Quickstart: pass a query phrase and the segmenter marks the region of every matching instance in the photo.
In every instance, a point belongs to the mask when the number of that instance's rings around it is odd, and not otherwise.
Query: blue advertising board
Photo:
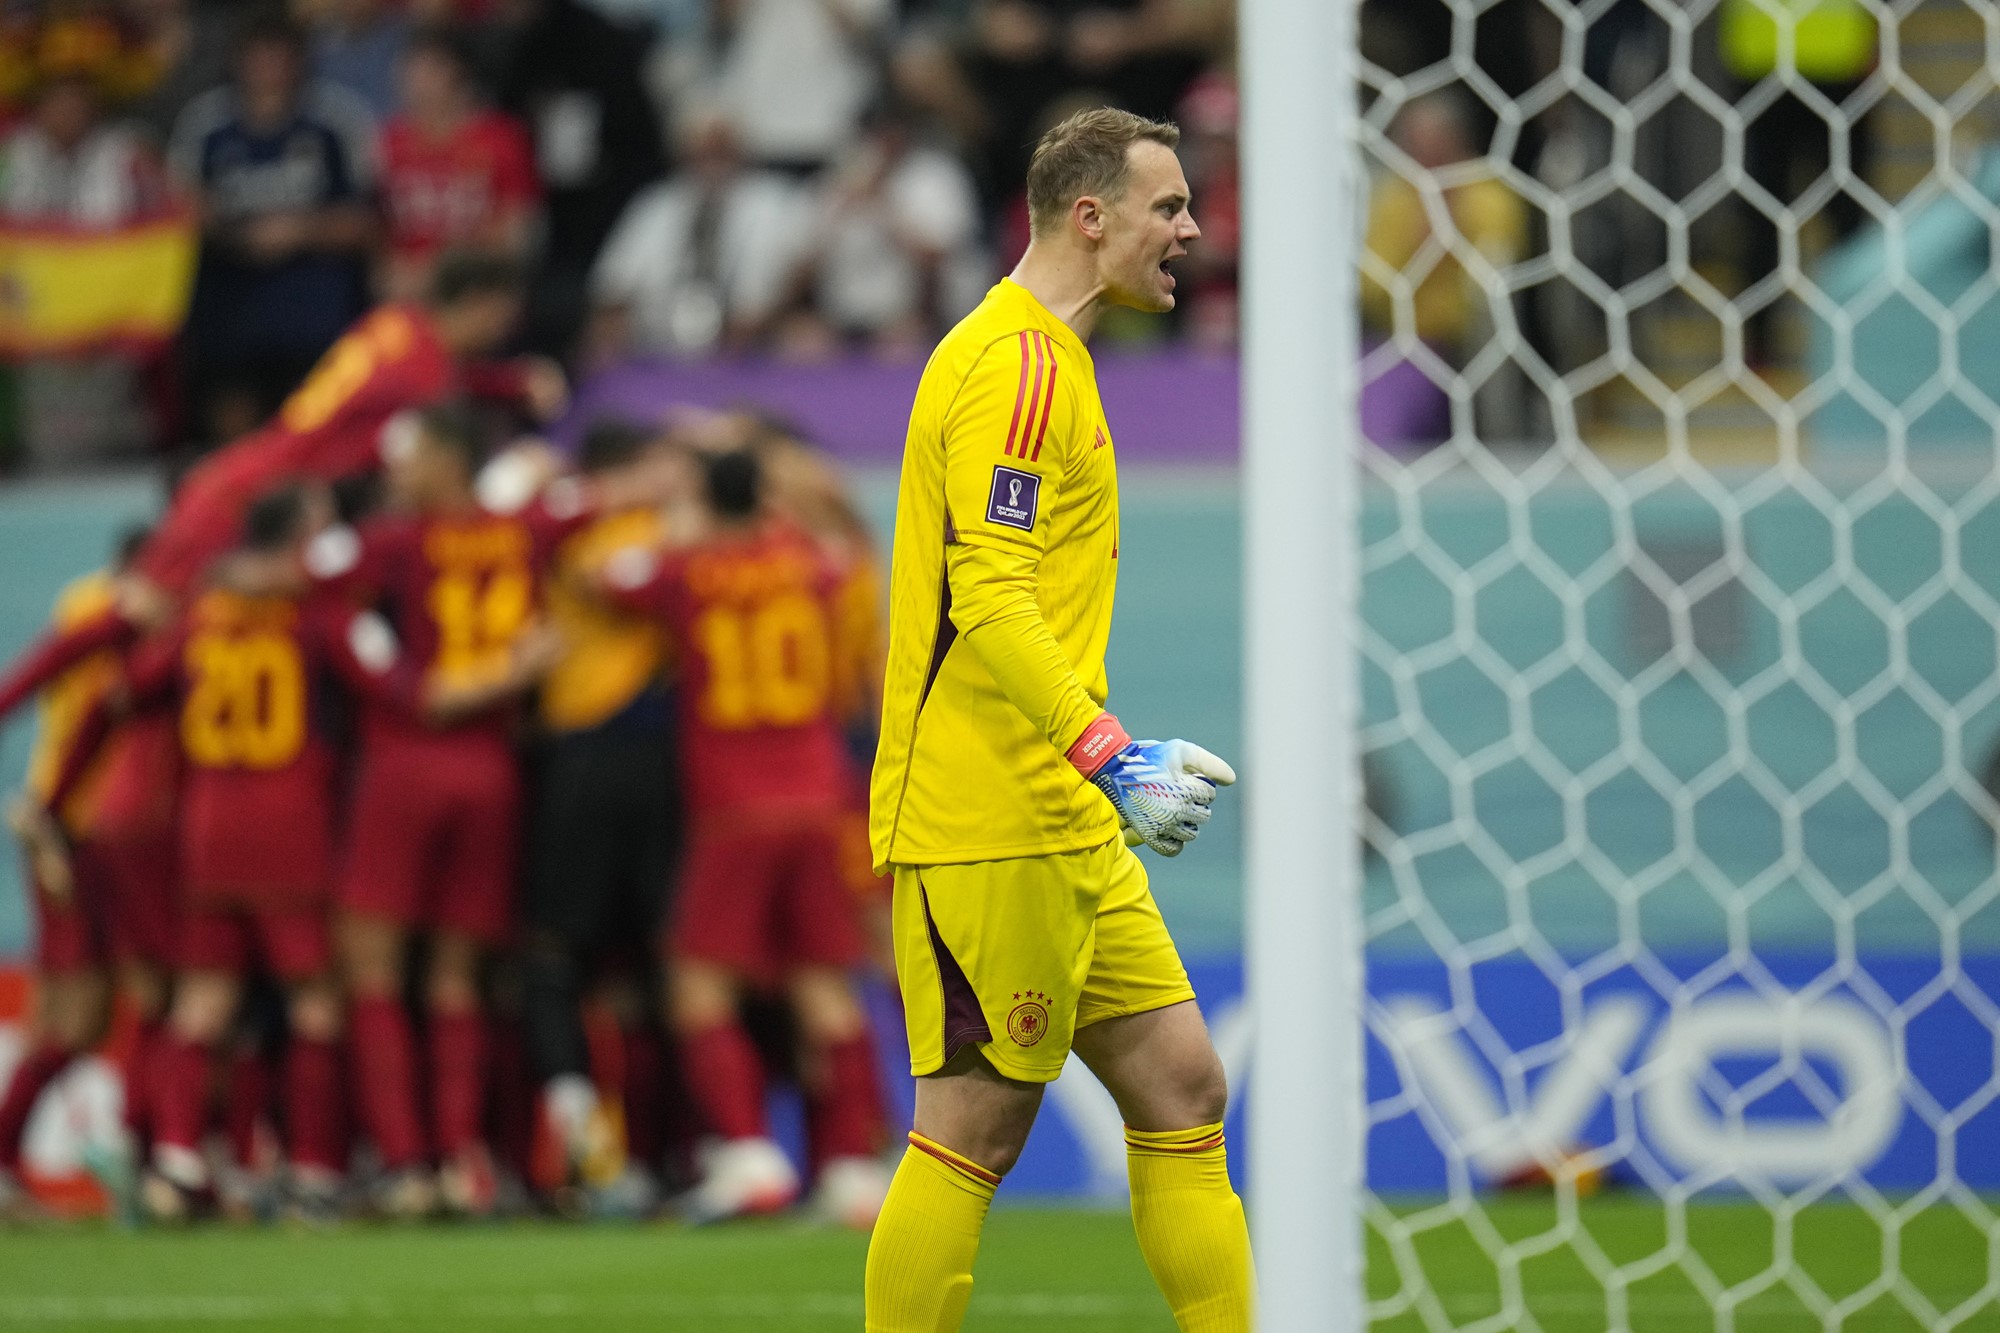
[[[1877,1189],[1908,1192],[1953,1177],[1974,1189],[2000,1189],[2000,1079],[1993,1035],[2000,1027],[2000,958],[1974,957],[1954,965],[1925,957],[1688,956],[1579,963],[1513,954],[1455,969],[1432,957],[1384,958],[1369,965],[1369,1186],[1381,1193],[1437,1193],[1454,1186],[1479,1188],[1572,1166],[1639,1188],[1798,1189],[1860,1179]],[[1124,1190],[1123,1128],[1108,1096],[1075,1061],[1050,1091],[1028,1149],[1008,1182],[1009,1194],[1115,1196]],[[1246,1088],[1253,1043],[1239,964],[1232,959],[1190,969],[1235,1090]],[[1248,1153],[1240,1095],[1231,1111],[1232,1168],[1240,1176]],[[890,1065],[898,1113],[909,1106],[907,1065]],[[1311,1058],[1277,1036],[1283,1058]]]

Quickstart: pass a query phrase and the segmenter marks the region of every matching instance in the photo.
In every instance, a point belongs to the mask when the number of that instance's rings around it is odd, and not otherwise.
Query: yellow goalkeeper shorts
[[[893,911],[896,961],[906,1014],[913,1075],[932,1074],[967,1045],[976,1045],[999,1073],[1016,1080],[1048,1083],[1060,1074],[1077,1030],[1093,1023],[1195,999],[1187,975],[1148,886],[1145,869],[1134,853],[1117,839],[1095,848],[1067,853],[964,864],[895,867]]]

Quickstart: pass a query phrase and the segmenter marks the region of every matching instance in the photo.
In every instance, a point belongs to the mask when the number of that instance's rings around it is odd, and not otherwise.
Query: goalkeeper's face
[[[1131,146],[1126,190],[1106,210],[1098,253],[1099,277],[1112,303],[1159,314],[1174,309],[1176,281],[1171,264],[1187,253],[1187,246],[1201,234],[1189,210],[1190,191],[1175,152],[1162,144],[1145,139]]]

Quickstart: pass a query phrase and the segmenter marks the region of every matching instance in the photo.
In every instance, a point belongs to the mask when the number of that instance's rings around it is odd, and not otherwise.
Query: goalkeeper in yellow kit
[[[931,1333],[958,1328],[971,1294],[973,1260],[988,1204],[1026,1139],[1045,1088],[1073,1049],[1113,1094],[1126,1123],[1134,1221],[1141,1249],[1182,1330],[1238,1333],[1251,1327],[1251,1260],[1243,1210],[1228,1181],[1223,1140],[1225,1077],[1131,842],[1173,856],[1207,818],[1217,785],[1235,780],[1227,764],[1187,742],[1133,742],[1103,706],[1120,532],[1113,444],[1084,340],[1108,306],[1163,312],[1174,306],[1172,263],[1197,236],[1173,127],[1103,108],[1079,113],[1044,135],[1028,172],[1032,241],[1021,263],[936,349],[922,378],[907,437],[893,550],[889,656],[883,722],[871,793],[871,840],[877,868],[893,868],[896,955],[918,1085],[913,1133],[874,1232],[865,1273],[868,1333]]]

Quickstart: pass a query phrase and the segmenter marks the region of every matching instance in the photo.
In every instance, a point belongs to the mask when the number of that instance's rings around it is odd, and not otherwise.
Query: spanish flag
[[[0,221],[0,357],[61,355],[112,349],[154,350],[176,337],[186,313],[194,272],[198,240],[192,216],[178,213],[103,229]]]

